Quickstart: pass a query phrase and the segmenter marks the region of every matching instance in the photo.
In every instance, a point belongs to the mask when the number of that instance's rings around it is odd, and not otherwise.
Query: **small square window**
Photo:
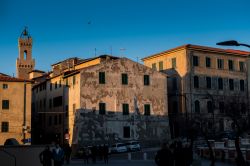
[[[3,89],[8,89],[8,84],[3,84]]]
[[[2,109],[9,109],[9,100],[2,100]]]
[[[199,60],[198,56],[193,56],[193,66],[199,66]]]
[[[144,115],[146,116],[150,116],[151,112],[150,111],[150,104],[145,104],[144,107]]]
[[[128,83],[128,75],[124,73],[122,75],[122,85],[127,85]]]
[[[172,63],[172,68],[176,68],[176,58],[173,58],[171,59]]]
[[[152,69],[155,70],[157,70],[156,65],[156,63],[153,63],[152,65]]]
[[[207,57],[206,58],[206,67],[210,68],[211,66],[211,58]]]
[[[9,132],[9,122],[2,122],[1,127],[1,132]]]
[[[130,138],[130,127],[128,126],[124,126],[123,131],[123,137],[126,138]]]
[[[150,76],[148,75],[144,75],[144,85],[146,86],[150,85]]]
[[[123,115],[129,115],[129,104],[122,104],[123,108]]]
[[[105,72],[99,72],[99,84],[105,84]]]
[[[106,104],[104,103],[99,103],[99,114],[101,115],[105,115],[106,111]]]
[[[163,62],[161,60],[159,63],[159,71],[163,70]]]

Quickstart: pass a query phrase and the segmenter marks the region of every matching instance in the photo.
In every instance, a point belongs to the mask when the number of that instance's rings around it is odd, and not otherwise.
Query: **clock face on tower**
[[[20,78],[25,79],[29,79],[29,72],[33,71],[35,66],[35,61],[36,60],[32,59],[32,38],[29,33],[27,29],[27,27],[25,27],[25,28],[22,32],[18,40],[18,45],[19,53],[18,57],[16,61],[16,67],[17,77]]]

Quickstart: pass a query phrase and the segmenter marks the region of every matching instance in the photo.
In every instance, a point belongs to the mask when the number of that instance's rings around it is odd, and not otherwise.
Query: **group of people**
[[[173,142],[170,146],[169,144],[165,143],[162,144],[162,148],[158,151],[155,157],[155,161],[158,166],[189,166],[191,165],[193,160],[192,143],[191,144],[187,143],[184,146],[181,141],[175,141],[177,142]]]
[[[107,164],[108,164],[108,161],[109,149],[107,145],[103,145],[98,147],[97,146],[87,147],[83,148],[82,151],[82,158],[84,159],[84,163],[87,164],[89,163],[89,158],[91,158],[92,159],[92,163],[96,163],[97,158],[99,155],[100,159],[100,160],[104,160],[104,163]]]
[[[48,146],[41,152],[39,156],[41,164],[44,166],[52,166],[52,159],[54,163],[54,166],[62,166],[62,165],[64,162],[65,159],[67,164],[69,164],[70,160],[71,152],[72,151],[70,146],[69,144],[65,144],[63,148],[60,147],[59,144],[56,144],[54,148],[53,146],[51,151],[49,146]]]

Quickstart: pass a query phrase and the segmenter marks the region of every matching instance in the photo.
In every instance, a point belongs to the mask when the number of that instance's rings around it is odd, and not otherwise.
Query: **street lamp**
[[[244,46],[250,48],[250,45],[241,43],[236,42],[238,41],[232,40],[227,40],[229,41],[225,41],[216,43],[216,45],[227,46]]]

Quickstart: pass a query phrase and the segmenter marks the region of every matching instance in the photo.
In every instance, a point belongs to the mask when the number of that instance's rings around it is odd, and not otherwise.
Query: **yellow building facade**
[[[180,133],[187,132],[185,128],[186,123],[191,119],[196,119],[200,126],[205,126],[212,132],[232,130],[234,124],[227,114],[232,107],[229,105],[237,105],[237,108],[234,108],[242,117],[246,119],[248,115],[248,101],[249,97],[248,88],[247,64],[249,52],[234,50],[230,50],[193,45],[185,45],[149,56],[142,59],[145,65],[154,69],[168,74],[168,88],[169,114],[172,115],[171,130],[173,137],[178,137]],[[183,124],[178,123],[178,119],[177,116],[182,114]]]
[[[32,85],[30,81],[25,81],[25,80],[12,77],[5,75],[0,75],[0,124],[1,128],[0,135],[0,145],[3,145],[8,138],[15,138],[21,145],[24,141],[26,143],[30,143],[31,139],[31,89]]]

